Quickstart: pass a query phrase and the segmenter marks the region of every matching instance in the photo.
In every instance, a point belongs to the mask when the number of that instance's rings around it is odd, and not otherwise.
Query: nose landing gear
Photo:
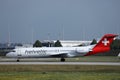
[[[20,62],[20,58],[16,58],[18,59],[15,61]]]

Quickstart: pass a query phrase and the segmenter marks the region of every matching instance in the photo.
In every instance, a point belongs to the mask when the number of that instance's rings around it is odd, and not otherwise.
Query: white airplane
[[[19,61],[19,59],[22,58],[61,58],[61,61],[64,62],[65,60],[65,58],[72,57],[87,56],[99,53],[102,53],[110,51],[110,45],[116,36],[117,36],[119,35],[111,34],[107,34],[105,35],[104,35],[101,39],[96,45],[92,45],[80,47],[44,47],[34,48],[36,47],[32,48],[22,48],[14,49],[13,51],[6,54],[7,57],[17,58],[18,63]]]

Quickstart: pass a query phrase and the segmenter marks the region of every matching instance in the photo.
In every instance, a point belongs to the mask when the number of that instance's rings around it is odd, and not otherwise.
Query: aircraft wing
[[[57,54],[51,55],[51,57],[57,57],[55,58],[63,57],[67,57],[67,54],[69,53],[61,53]]]

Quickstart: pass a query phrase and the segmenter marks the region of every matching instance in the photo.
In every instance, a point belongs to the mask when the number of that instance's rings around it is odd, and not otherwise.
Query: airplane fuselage
[[[32,48],[18,48],[14,50],[5,56],[13,57],[17,57],[22,58],[31,57],[34,58],[32,57],[37,58],[43,58],[47,57],[45,58],[52,57],[59,57],[57,58],[61,57],[59,58],[64,57],[72,57],[83,56],[89,52],[92,47],[93,46],[87,46],[83,47],[48,47],[50,48],[46,47]]]

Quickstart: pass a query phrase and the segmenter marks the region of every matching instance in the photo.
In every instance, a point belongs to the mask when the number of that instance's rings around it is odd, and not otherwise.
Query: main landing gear
[[[61,58],[61,62],[65,62],[65,58]]]

